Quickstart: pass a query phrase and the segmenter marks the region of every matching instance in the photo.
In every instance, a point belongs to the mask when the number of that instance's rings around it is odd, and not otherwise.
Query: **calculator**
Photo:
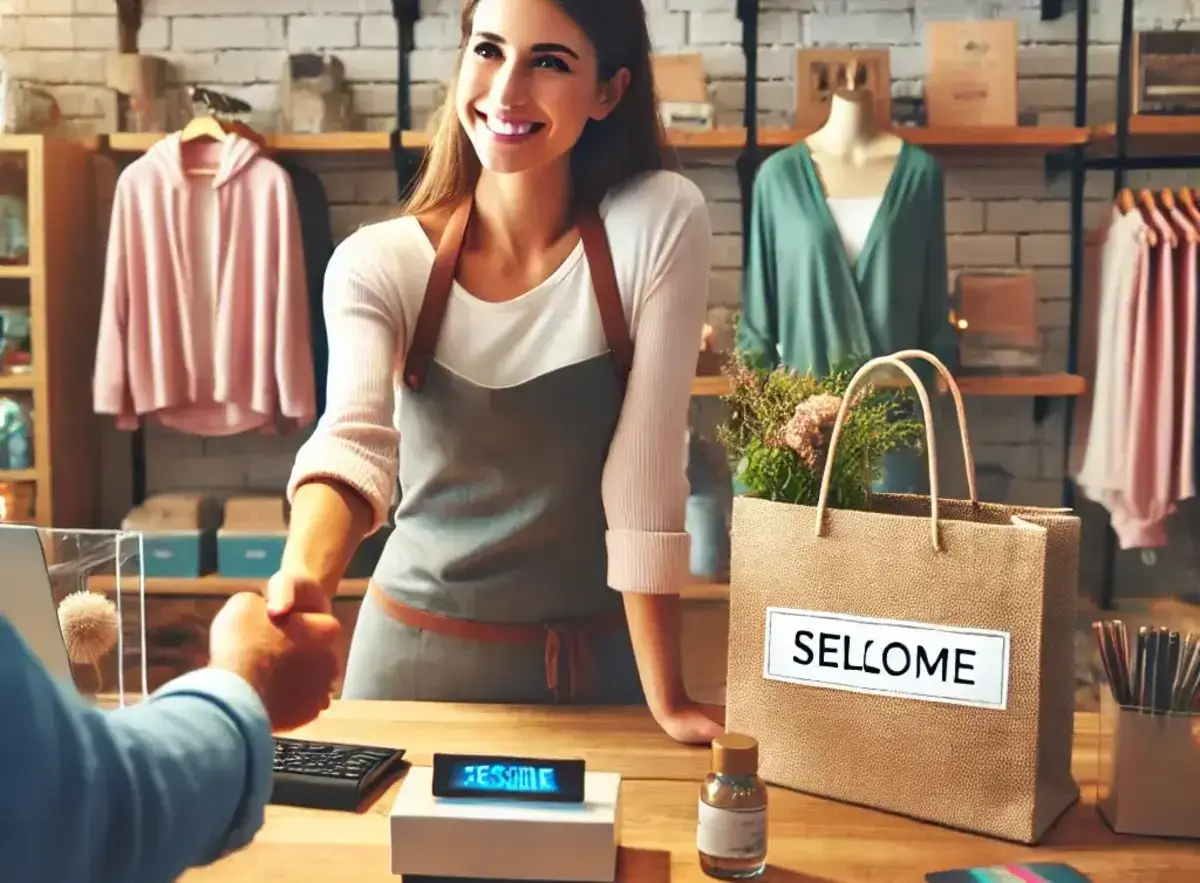
[[[274,743],[273,786],[270,803],[319,809],[353,811],[360,807],[369,794],[400,771],[405,749],[324,742],[276,737]]]

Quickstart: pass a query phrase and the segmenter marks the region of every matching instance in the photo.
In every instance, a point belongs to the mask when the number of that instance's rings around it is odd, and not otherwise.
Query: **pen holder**
[[[1184,838],[1200,838],[1200,712],[1149,713],[1139,709],[1118,706],[1107,690],[1102,692],[1097,807],[1102,817],[1114,832],[1122,834]]]

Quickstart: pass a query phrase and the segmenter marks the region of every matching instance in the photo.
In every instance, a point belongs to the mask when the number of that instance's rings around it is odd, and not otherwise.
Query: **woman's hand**
[[[279,619],[294,611],[309,613],[332,614],[331,597],[318,580],[310,574],[298,571],[280,570],[273,575],[268,582],[265,591],[268,613],[272,619]]]
[[[688,702],[672,708],[661,710],[652,710],[656,721],[667,734],[676,741],[687,744],[709,744],[714,739],[724,733],[724,708],[720,706],[708,705],[692,702]]]

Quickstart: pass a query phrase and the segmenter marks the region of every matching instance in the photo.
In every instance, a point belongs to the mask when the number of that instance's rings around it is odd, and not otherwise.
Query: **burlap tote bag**
[[[738,497],[733,509],[727,728],[754,736],[760,743],[762,775],[769,783],[1007,840],[1034,844],[1079,797],[1071,772],[1074,698],[1074,626],[1080,525],[1068,510],[1017,507],[978,502],[962,397],[947,368],[926,352],[904,351],[868,362],[851,380],[831,436],[820,495],[816,508]],[[827,509],[830,469],[849,405],[872,371],[886,364],[902,371],[914,385],[925,416],[931,496],[872,494],[868,511]],[[938,500],[937,448],[928,395],[905,358],[923,358],[939,370],[955,400],[971,500]]]

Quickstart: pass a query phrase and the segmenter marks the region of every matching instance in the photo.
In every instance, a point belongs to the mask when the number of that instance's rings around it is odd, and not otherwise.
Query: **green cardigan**
[[[957,340],[949,318],[943,172],[932,155],[905,142],[858,260],[851,265],[807,146],[803,142],[771,156],[762,165],[755,179],[749,236],[749,261],[744,274],[737,345],[740,352],[774,367],[781,362],[798,371],[825,375],[833,365],[851,358],[869,358],[908,348],[929,350],[953,368]],[[934,375],[923,362],[912,365],[927,382]]]

